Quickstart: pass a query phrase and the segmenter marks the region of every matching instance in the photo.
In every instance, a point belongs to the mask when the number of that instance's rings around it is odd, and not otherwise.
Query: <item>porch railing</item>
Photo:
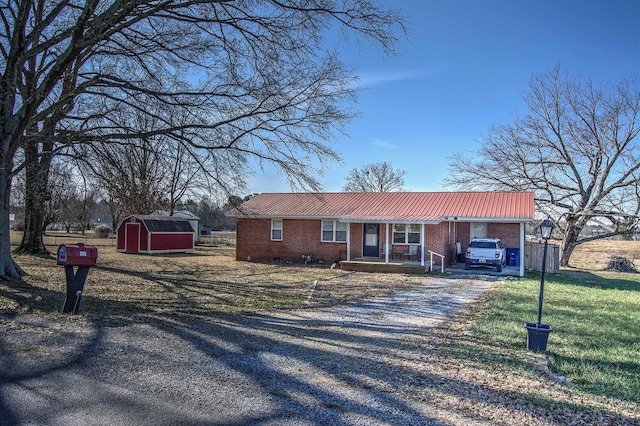
[[[444,273],[444,262],[445,256],[435,252],[428,250],[430,256],[429,271],[433,271],[434,260],[433,262],[434,255],[440,257],[441,274],[442,273]]]

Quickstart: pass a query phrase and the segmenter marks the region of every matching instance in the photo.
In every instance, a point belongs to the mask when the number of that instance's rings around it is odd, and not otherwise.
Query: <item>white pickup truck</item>
[[[500,239],[486,238],[476,238],[472,239],[466,252],[465,261],[465,269],[470,269],[473,265],[490,266],[495,266],[497,272],[501,272],[504,265],[506,265],[506,250],[502,245]]]

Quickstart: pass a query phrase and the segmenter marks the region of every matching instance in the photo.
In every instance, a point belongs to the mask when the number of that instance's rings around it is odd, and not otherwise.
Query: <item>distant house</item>
[[[194,229],[189,221],[170,216],[156,216],[132,215],[125,218],[119,225],[117,231],[117,251],[128,253],[142,253],[146,254],[165,253],[192,252],[194,248]]]
[[[388,264],[407,261],[423,266],[435,256],[446,266],[453,264],[466,249],[471,238],[478,237],[500,238],[506,246],[524,254],[524,225],[534,219],[534,198],[531,192],[423,192],[355,193],[344,192],[340,193],[266,193],[257,195],[226,214],[237,218],[236,260],[301,262],[302,256],[311,255],[313,260],[319,258],[332,263],[336,260],[348,262],[357,259],[374,261]],[[523,262],[519,262],[520,276],[524,275]]]
[[[159,211],[155,212],[155,216],[169,216],[173,218],[177,219],[181,219],[189,221],[194,231],[194,243],[196,242],[200,231],[200,218],[193,213],[187,210],[177,210],[170,216],[170,211]]]

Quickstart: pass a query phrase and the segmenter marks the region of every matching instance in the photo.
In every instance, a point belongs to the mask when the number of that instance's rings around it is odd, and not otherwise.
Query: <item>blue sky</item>
[[[476,150],[491,124],[508,121],[517,111],[525,112],[522,99],[532,75],[552,68],[560,62],[563,71],[591,78],[596,82],[619,82],[626,78],[640,77],[640,0],[396,0],[390,4],[401,9],[410,33],[397,45],[398,57],[385,57],[378,49],[343,44],[343,60],[356,68],[365,88],[355,106],[360,115],[346,127],[349,138],[340,136],[334,147],[343,157],[343,164],[335,164],[319,179],[326,191],[340,191],[350,170],[371,163],[388,161],[396,168],[406,170],[405,184],[408,191],[441,191],[452,153]],[[285,177],[273,170],[266,170],[251,179],[248,192],[290,192]]]

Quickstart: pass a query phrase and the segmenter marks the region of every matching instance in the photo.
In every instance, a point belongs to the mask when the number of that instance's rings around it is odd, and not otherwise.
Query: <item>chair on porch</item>
[[[394,246],[396,245],[392,246],[391,257],[392,260],[397,259],[402,259],[405,253],[404,247],[402,246]]]
[[[404,253],[404,257],[409,259],[410,260],[419,260],[420,254],[420,245],[415,244],[411,244],[407,253]]]

